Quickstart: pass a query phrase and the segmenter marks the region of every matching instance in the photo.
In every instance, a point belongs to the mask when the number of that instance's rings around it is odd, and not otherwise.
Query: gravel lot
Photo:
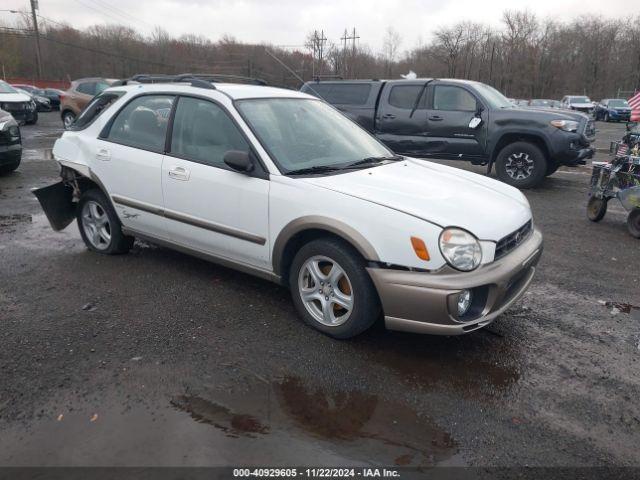
[[[537,189],[526,192],[545,239],[545,250],[536,279],[526,296],[489,328],[454,339],[394,333],[379,327],[351,341],[334,341],[306,327],[297,319],[287,291],[279,286],[153,245],[138,243],[128,256],[104,257],[86,251],[74,223],[61,233],[53,233],[29,189],[55,182],[58,171],[49,151],[61,131],[58,113],[42,114],[38,125],[23,127],[25,155],[19,171],[0,180],[0,465],[469,465],[492,466],[539,465],[640,465],[640,291],[640,242],[627,234],[623,208],[612,204],[604,221],[592,225],[585,216],[590,167],[562,168]],[[623,134],[624,125],[599,123],[597,147],[603,148]],[[456,163],[459,167],[481,172],[481,168]]]

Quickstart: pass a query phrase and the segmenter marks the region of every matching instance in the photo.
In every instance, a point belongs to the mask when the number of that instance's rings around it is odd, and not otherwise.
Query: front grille
[[[4,110],[8,112],[18,112],[22,111],[27,110],[28,104],[29,103],[23,102],[2,102],[1,105]]]
[[[532,232],[532,222],[530,219],[528,222],[518,229],[497,242],[494,259],[496,260],[504,256],[522,243]]]

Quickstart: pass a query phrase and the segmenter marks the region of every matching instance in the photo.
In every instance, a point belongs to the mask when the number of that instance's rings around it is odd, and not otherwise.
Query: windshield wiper
[[[392,156],[382,156],[366,157],[360,160],[353,162],[341,167],[343,169],[357,168],[369,165],[379,164],[386,161],[396,161],[403,160],[405,157],[398,155],[394,155]]]
[[[303,168],[295,170],[288,171],[286,175],[302,175],[306,174],[325,173],[336,171],[341,169],[334,166],[313,166],[311,167]]]

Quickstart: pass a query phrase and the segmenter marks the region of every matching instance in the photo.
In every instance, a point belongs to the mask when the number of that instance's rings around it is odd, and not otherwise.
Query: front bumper
[[[446,268],[437,273],[431,273],[375,268],[371,267],[367,269],[376,287],[383,306],[386,327],[392,330],[441,335],[461,335],[483,327],[491,323],[525,292],[532,280],[543,249],[542,234],[534,229],[530,236],[517,248],[501,259],[485,265],[472,272],[465,273]],[[460,292],[467,289],[472,289],[475,298],[474,302],[481,302],[471,309],[473,313],[469,318],[457,318],[457,298]]]

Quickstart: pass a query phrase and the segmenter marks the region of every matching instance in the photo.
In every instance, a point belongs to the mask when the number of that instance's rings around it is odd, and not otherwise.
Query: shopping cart
[[[596,223],[606,215],[608,201],[613,198],[618,198],[624,208],[628,211],[627,224],[630,235],[640,239],[640,157],[638,149],[622,142],[614,142],[610,148],[614,159],[610,162],[594,162],[593,167],[587,212],[588,219]]]

